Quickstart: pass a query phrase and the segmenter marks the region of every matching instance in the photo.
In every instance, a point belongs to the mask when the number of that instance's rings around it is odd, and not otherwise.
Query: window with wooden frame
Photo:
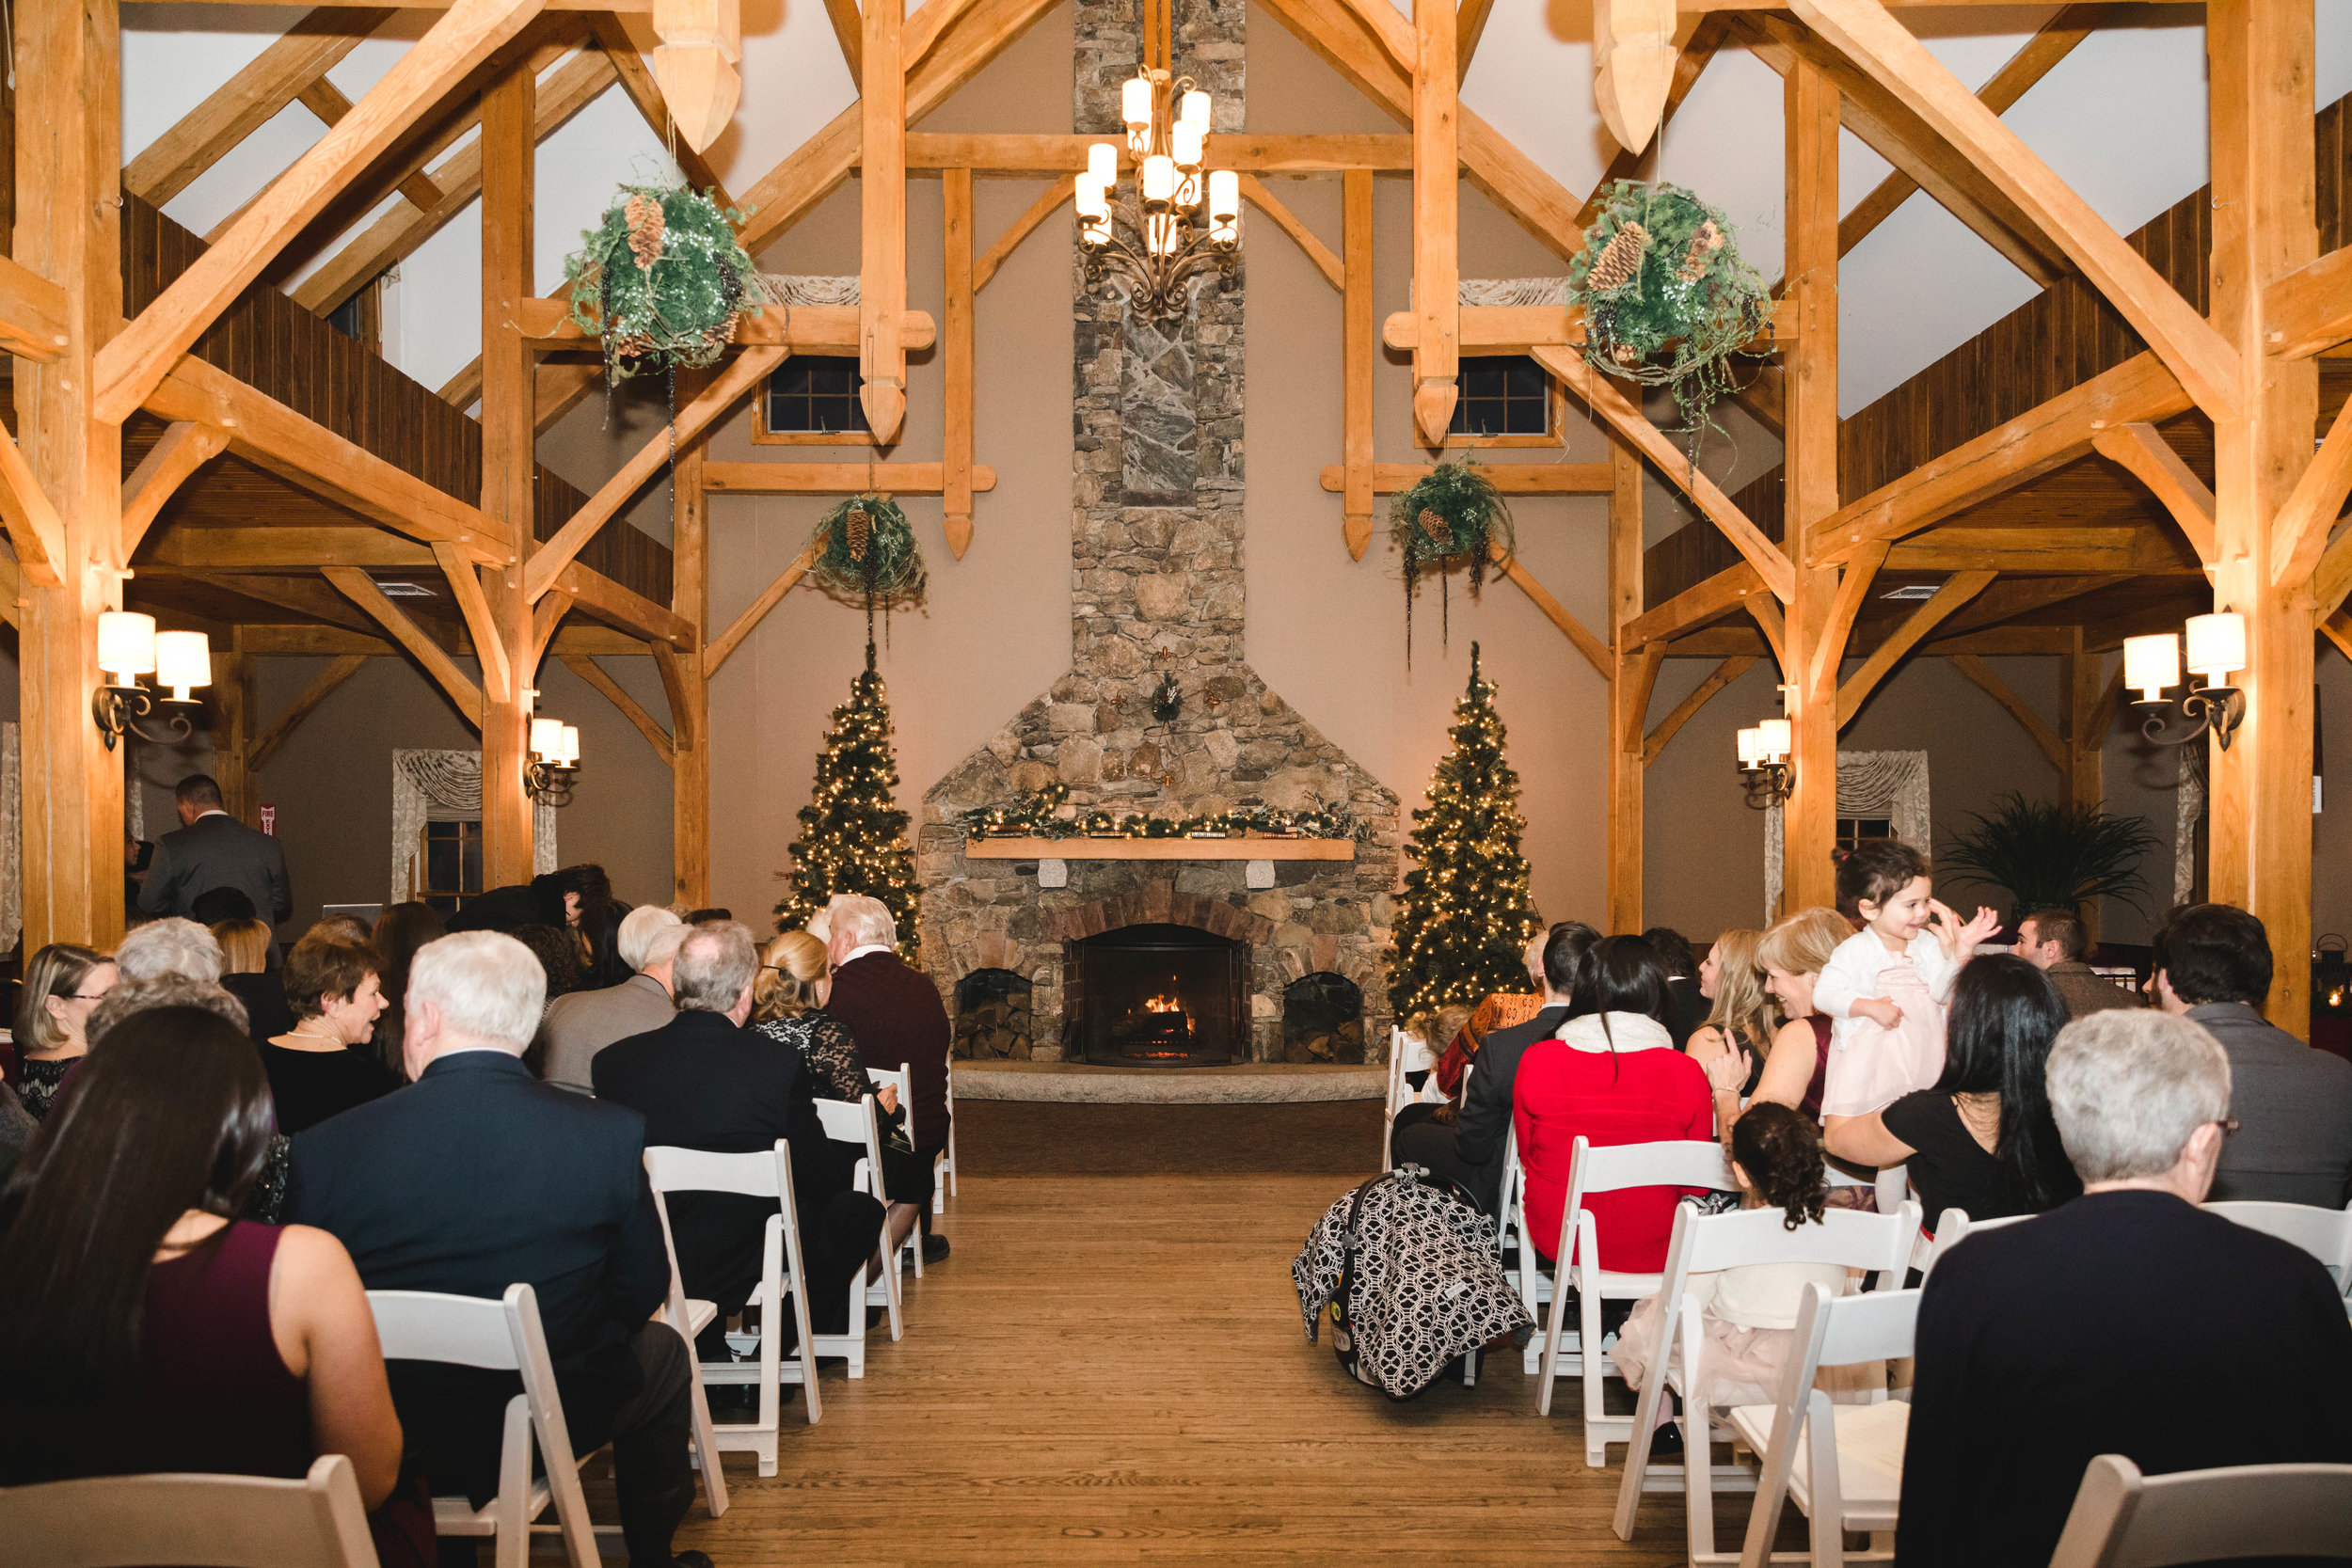
[[[1563,393],[1548,371],[1528,356],[1465,356],[1459,361],[1458,394],[1446,443],[1448,447],[1528,447],[1555,445],[1559,441],[1565,406]]]
[[[412,895],[445,915],[455,913],[466,902],[483,893],[483,833],[480,820],[428,821],[421,832]]]
[[[1867,840],[1893,838],[1891,817],[1838,817],[1836,821],[1836,843],[1840,849],[1852,849]]]
[[[872,442],[860,394],[862,376],[857,358],[844,356],[794,356],[764,382],[753,438],[755,443],[791,445],[861,445]]]

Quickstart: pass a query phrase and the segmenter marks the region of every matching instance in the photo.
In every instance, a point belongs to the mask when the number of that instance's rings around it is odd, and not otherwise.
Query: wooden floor
[[[1349,1180],[1327,1175],[965,1177],[940,1227],[955,1255],[908,1291],[907,1338],[877,1346],[861,1383],[825,1369],[822,1422],[809,1427],[798,1403],[788,1406],[779,1476],[761,1481],[748,1454],[727,1456],[732,1509],[714,1522],[697,1502],[676,1544],[709,1551],[721,1568],[751,1564],[1102,1562],[1334,1563],[1357,1559],[1456,1564],[1597,1561],[1665,1565],[1683,1561],[1680,1498],[1649,1498],[1632,1545],[1610,1532],[1618,1472],[1584,1466],[1574,1384],[1563,1384],[1552,1418],[1539,1418],[1515,1355],[1489,1364],[1475,1390],[1449,1383],[1403,1406],[1343,1378],[1327,1346],[1305,1342],[1287,1268],[1309,1227]],[[1736,1546],[1747,1498],[1722,1507],[1718,1539]]]

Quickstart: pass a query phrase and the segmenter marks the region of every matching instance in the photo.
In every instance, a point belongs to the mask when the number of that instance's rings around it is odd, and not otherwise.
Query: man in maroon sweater
[[[949,1121],[946,1090],[951,1028],[936,987],[898,957],[895,921],[886,906],[870,896],[836,896],[828,911],[832,989],[825,1009],[850,1029],[868,1070],[897,1071],[903,1064],[911,1069],[908,1128],[915,1151],[911,1157],[886,1147],[883,1151],[884,1179],[895,1206],[914,1203],[923,1233],[923,1256],[927,1265],[947,1257],[948,1242],[929,1232],[935,1161],[946,1147]]]

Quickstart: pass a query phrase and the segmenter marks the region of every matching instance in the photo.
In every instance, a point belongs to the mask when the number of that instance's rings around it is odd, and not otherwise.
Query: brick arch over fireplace
[[[1122,894],[1046,913],[1046,934],[1051,940],[1073,941],[1133,925],[1164,924],[1182,926],[1257,946],[1269,942],[1277,927],[1272,920],[1208,895],[1177,893],[1171,880],[1147,882]]]

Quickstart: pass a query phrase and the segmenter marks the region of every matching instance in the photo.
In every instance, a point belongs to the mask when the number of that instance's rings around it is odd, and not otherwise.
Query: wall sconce
[[[2178,702],[2183,716],[2196,722],[2179,735],[2165,733],[2164,690],[2182,682],[2182,641],[2169,633],[2127,638],[2124,643],[2124,685],[2139,692],[2133,705],[2147,713],[2142,732],[2149,740],[2167,745],[2184,745],[2211,730],[2225,752],[2247,709],[2244,691],[2228,683],[2228,677],[2246,667],[2246,633],[2243,614],[2228,610],[2189,618],[2185,624],[2186,662],[2190,674],[2204,677],[2205,686],[2189,691]]]
[[[571,803],[573,786],[580,771],[580,744],[578,728],[549,718],[534,718],[531,721],[530,757],[525,764],[524,781],[527,793],[535,800],[559,809]]]
[[[91,712],[108,751],[127,733],[154,744],[172,744],[190,738],[194,730],[185,708],[195,705],[192,689],[212,684],[208,639],[199,632],[157,632],[153,616],[136,612],[108,611],[100,613],[98,660],[103,679],[92,695]],[[140,728],[135,721],[154,713],[158,699],[183,708],[170,714],[168,733],[156,735]],[[138,675],[152,675],[156,686],[171,688],[170,694],[160,698],[138,682]]]
[[[1739,769],[1746,787],[1747,803],[1756,810],[1786,802],[1793,787],[1790,721],[1785,718],[1764,720],[1756,726],[1740,730],[1738,736]]]

